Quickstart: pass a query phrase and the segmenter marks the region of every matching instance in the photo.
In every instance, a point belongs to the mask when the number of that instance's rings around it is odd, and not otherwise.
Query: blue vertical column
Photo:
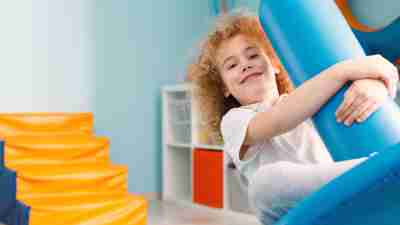
[[[5,168],[4,165],[4,142],[0,140],[0,158],[1,156],[0,163],[0,221],[3,221],[3,219],[11,209],[15,207],[16,201],[16,173]]]
[[[5,167],[4,155],[4,141],[0,141],[0,223],[5,223],[9,225],[29,225],[30,207],[21,202],[16,200],[16,172],[9,170]]]
[[[366,55],[333,0],[262,0],[260,7],[260,21],[284,65],[288,71],[295,85],[298,86],[330,66],[342,60]],[[378,152],[400,142],[400,111],[397,105],[389,97],[383,106],[367,120],[360,124],[355,123],[350,128],[336,122],[335,112],[342,100],[345,92],[349,85],[345,85],[313,118],[317,129],[334,159],[338,161],[366,156],[373,152]]]

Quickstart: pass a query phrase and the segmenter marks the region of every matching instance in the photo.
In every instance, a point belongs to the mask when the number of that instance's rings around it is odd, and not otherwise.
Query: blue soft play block
[[[29,225],[29,219],[30,207],[21,202],[17,201],[15,206],[5,218],[3,222],[7,224],[8,225]]]
[[[389,25],[383,29],[372,32],[364,32],[354,29],[352,30],[357,37],[367,54],[382,54],[384,57],[393,62],[400,58],[400,45],[397,43],[400,39],[400,18],[398,18]]]
[[[15,206],[16,196],[16,173],[7,169],[2,169],[0,172],[0,218],[4,217],[5,214],[14,206]]]
[[[354,225],[391,225],[398,224],[400,216],[400,144],[383,151],[367,160],[326,185],[318,191],[311,195],[301,202],[276,224],[278,225],[335,225],[339,224]]]

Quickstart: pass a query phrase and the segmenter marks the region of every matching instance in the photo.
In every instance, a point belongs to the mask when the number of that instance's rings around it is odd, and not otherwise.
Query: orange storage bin
[[[197,203],[205,205],[216,208],[223,208],[223,152],[211,150],[195,148],[193,152],[193,201]]]

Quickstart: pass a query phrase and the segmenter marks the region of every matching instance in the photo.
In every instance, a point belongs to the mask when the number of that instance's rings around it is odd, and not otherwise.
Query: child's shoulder
[[[246,113],[255,112],[259,111],[261,107],[261,103],[257,103],[253,104],[237,107],[231,109],[223,116],[226,116],[234,114]]]
[[[240,109],[244,110],[248,110],[257,111],[260,107],[262,103],[255,103],[253,104],[248,105],[237,107],[238,108],[233,108],[233,110],[242,110]]]
[[[223,116],[222,120],[224,120],[224,118],[240,117],[247,114],[254,114],[258,112],[264,112],[268,110],[274,106],[266,103],[260,102],[257,103],[251,104],[243,106],[237,107],[231,109]],[[277,102],[279,102],[288,96],[287,94],[284,94],[280,96]]]
[[[255,114],[260,111],[260,103],[257,103],[253,104],[244,106],[236,107],[229,110],[222,118],[221,124],[232,123],[236,123],[239,121],[244,120],[249,117],[251,117]]]

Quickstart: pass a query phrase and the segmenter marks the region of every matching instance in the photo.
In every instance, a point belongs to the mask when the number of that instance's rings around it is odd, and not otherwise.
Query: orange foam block
[[[135,196],[120,192],[78,193],[67,192],[62,194],[38,194],[33,197],[28,195],[21,195],[21,198],[28,204],[34,206],[31,210],[30,225],[78,225],[85,224],[108,225],[145,225],[147,220],[147,202],[143,197]]]
[[[4,139],[9,136],[22,135],[48,135],[71,134],[77,134],[92,135],[93,131],[93,113],[2,113],[0,116],[0,138]]]
[[[22,193],[45,193],[70,191],[75,192],[82,191],[80,192],[113,191],[118,190],[123,191],[127,191],[127,173],[128,171],[126,166],[106,165],[80,165],[70,164],[72,165],[54,166],[20,166],[16,168],[11,168],[17,171],[17,194]]]
[[[17,172],[17,199],[30,206],[30,225],[145,225],[147,221],[147,202],[143,197],[129,194],[127,187],[127,177],[128,171],[126,166],[112,165],[109,158],[109,140],[104,137],[96,137],[93,133],[93,115],[89,113],[11,113],[9,114],[0,114],[0,138],[5,140],[5,163],[7,167]]]
[[[87,163],[109,163],[109,142],[107,138],[101,137],[78,135],[63,135],[61,136],[20,136],[8,137],[5,143],[5,155],[6,165],[10,168],[16,167],[19,165],[58,165],[74,163],[78,163],[82,164]]]

